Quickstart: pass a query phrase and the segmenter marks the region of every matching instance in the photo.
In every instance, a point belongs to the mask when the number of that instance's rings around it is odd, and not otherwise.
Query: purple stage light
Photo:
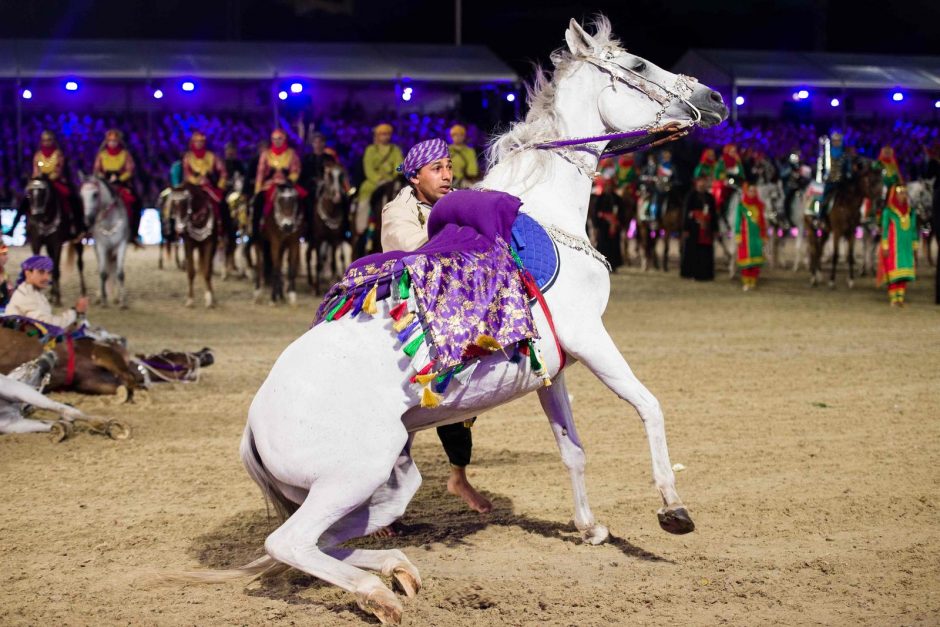
[[[162,99],[164,95],[163,91],[160,89],[155,89],[152,94],[154,99]]]
[[[735,98],[735,104],[738,106],[743,106],[745,102],[745,98],[740,95]]]
[[[839,99],[837,98],[832,98],[830,102],[830,106],[834,108],[839,107],[841,103]]]
[[[294,94],[298,94],[302,92],[303,90],[303,86],[300,82],[295,82],[290,85],[290,92]]]
[[[32,94],[31,90],[27,88],[28,89],[23,89],[21,93],[21,97],[26,100],[28,100],[32,99],[33,94]]]
[[[506,94],[506,101],[511,103],[515,101],[516,100],[516,96],[515,94],[510,92],[511,93]]]
[[[282,90],[278,92],[278,98],[283,101],[287,99],[288,95],[286,91]]]
[[[186,80],[181,85],[182,91],[187,92],[193,92],[195,89],[195,82]]]
[[[405,87],[402,92],[401,97],[403,101],[408,101],[412,100],[413,94],[413,87]]]
[[[73,91],[73,92],[78,90],[79,86],[77,82],[73,80],[70,80],[66,82],[64,86],[67,91]]]
[[[891,97],[894,102],[900,102],[904,100],[904,95],[903,93],[899,91],[895,91],[892,95]]]

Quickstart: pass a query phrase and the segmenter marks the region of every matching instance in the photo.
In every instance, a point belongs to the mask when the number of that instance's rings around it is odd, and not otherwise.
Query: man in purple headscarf
[[[87,313],[88,301],[87,297],[80,297],[74,307],[58,315],[53,314],[51,305],[42,292],[51,282],[53,267],[52,259],[46,256],[36,255],[25,260],[21,265],[21,270],[16,287],[6,307],[5,314],[23,316],[65,329],[77,321],[78,315]]]
[[[434,204],[451,190],[453,171],[448,145],[442,139],[433,139],[418,143],[412,147],[399,169],[411,185],[402,190],[382,211],[382,246],[384,251],[398,250],[409,251],[417,249],[428,241],[427,221]],[[472,446],[471,430],[462,423],[440,427],[437,431],[451,464],[451,471],[447,486],[448,491],[460,497],[473,509],[481,513],[489,512],[493,505],[468,482],[465,468],[470,462]]]

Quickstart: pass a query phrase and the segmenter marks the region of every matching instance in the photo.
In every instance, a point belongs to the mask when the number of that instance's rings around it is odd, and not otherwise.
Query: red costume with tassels
[[[273,200],[278,184],[292,183],[301,199],[307,197],[307,191],[297,184],[301,170],[301,162],[295,151],[287,145],[287,140],[285,132],[277,128],[271,135],[271,147],[263,153],[259,161],[256,175],[255,190],[256,194],[264,192],[263,216],[268,216],[273,206]]]

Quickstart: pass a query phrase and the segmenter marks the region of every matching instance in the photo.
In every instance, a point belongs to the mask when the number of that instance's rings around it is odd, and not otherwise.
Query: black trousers
[[[463,467],[468,466],[471,460],[472,442],[472,436],[471,429],[462,422],[452,424],[443,426],[437,428],[437,433],[449,460],[450,464],[454,466]]]

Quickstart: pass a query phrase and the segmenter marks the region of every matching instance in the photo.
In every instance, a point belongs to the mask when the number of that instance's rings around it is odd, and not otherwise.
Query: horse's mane
[[[554,51],[550,56],[555,70],[550,71],[536,64],[532,81],[526,84],[528,112],[523,121],[511,123],[508,131],[493,138],[485,151],[489,170],[514,154],[542,143],[559,137],[558,114],[555,107],[556,83],[584,59],[570,52],[565,46]],[[622,49],[619,41],[612,36],[610,21],[603,15],[599,14],[590,21],[594,31],[593,37],[599,46],[615,49]],[[528,180],[536,171],[547,175],[547,166],[550,162],[550,154],[540,151],[537,155],[537,167],[524,174],[523,180]]]

